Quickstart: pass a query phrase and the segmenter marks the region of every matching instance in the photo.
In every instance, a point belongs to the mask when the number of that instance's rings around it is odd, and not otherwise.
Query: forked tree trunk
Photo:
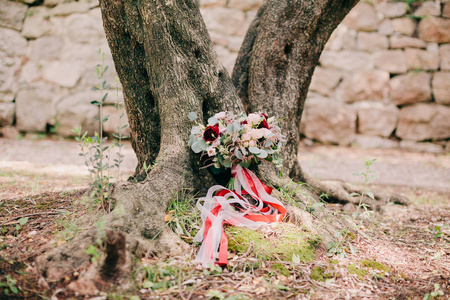
[[[131,253],[138,257],[146,252],[175,252],[186,247],[168,228],[163,230],[166,206],[176,192],[186,186],[200,190],[207,188],[214,180],[208,172],[200,170],[198,158],[189,148],[187,143],[192,123],[187,117],[190,112],[196,112],[204,122],[216,112],[227,110],[236,112],[249,111],[257,111],[283,118],[282,128],[287,135],[287,144],[284,151],[286,173],[299,179],[305,179],[297,162],[300,120],[307,91],[313,72],[325,43],[333,31],[357,0],[270,0],[262,6],[250,28],[239,55],[232,80],[218,59],[200,13],[197,0],[100,0],[104,26],[116,69],[123,87],[125,103],[130,124],[132,145],[139,160],[134,180],[126,183],[117,184],[112,194],[115,205],[114,211],[106,217],[106,234],[107,256],[105,262],[114,266],[92,267],[91,277],[83,282],[78,281],[78,285],[111,281],[125,286],[132,267]],[[37,265],[39,272],[52,279],[60,278],[77,269],[90,264],[89,257],[84,251],[90,243],[94,242],[98,232],[94,229],[81,235],[71,242],[39,258]],[[274,170],[268,169],[266,176],[273,184],[277,184]],[[117,253],[126,251],[126,259],[117,259]],[[152,168],[148,175],[144,168],[144,163]]]

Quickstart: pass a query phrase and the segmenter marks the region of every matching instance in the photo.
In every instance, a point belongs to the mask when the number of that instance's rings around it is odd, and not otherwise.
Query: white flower
[[[220,139],[218,139],[214,140],[211,144],[211,146],[216,147],[220,145]]]
[[[227,128],[221,123],[223,122],[219,122],[219,131],[220,133],[224,133],[225,132]]]
[[[212,146],[208,146],[206,150],[209,157],[217,155],[216,154],[216,148]]]
[[[256,145],[256,141],[254,140],[250,140],[249,145],[249,147],[255,147]]]
[[[218,113],[217,113],[213,116],[217,119],[220,120],[225,118],[226,116],[226,112],[220,112]]]
[[[249,142],[248,141],[244,141],[243,146],[245,147],[249,147]]]
[[[248,123],[253,124],[259,124],[261,120],[261,116],[258,114],[252,113],[248,115],[247,119]]]

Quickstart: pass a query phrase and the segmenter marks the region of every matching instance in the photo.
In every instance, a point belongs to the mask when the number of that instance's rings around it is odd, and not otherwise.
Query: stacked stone
[[[345,145],[355,144],[364,147],[403,147],[440,153],[450,138],[450,0],[419,1],[408,4],[404,2],[379,0],[369,2],[362,0],[336,29],[326,46],[312,80],[300,131],[306,139],[327,143]],[[108,83],[114,83],[115,72],[103,30],[98,0],[0,0],[0,134],[13,135],[22,132],[45,132],[54,127],[59,135],[66,136],[72,135],[71,129],[80,125],[91,133],[99,128],[93,119],[98,113],[98,108],[89,103],[100,96],[89,89],[97,83],[94,67],[100,61],[95,49],[100,48],[107,53],[107,62],[110,68],[106,74]],[[263,0],[200,0],[201,10],[219,58],[230,73],[247,30]],[[106,124],[105,132],[113,133],[119,120],[114,118]],[[122,114],[109,105],[104,112],[116,117]],[[112,105],[117,99],[110,93],[107,104]]]
[[[429,1],[412,3],[379,1],[375,5],[364,1],[357,4],[335,31],[326,46],[312,80],[302,124],[302,133],[306,138],[327,143],[346,145],[354,144],[364,147],[402,147],[434,152],[442,152],[450,136],[450,1]]]
[[[89,88],[101,82],[96,77],[95,67],[100,61],[100,57],[95,50],[100,49],[107,53],[105,63],[111,68],[106,73],[106,80],[113,85],[115,74],[103,28],[100,11],[97,0],[46,0],[40,5],[42,1],[32,0],[11,1],[7,0],[0,0],[0,129],[3,135],[13,137],[19,132],[45,132],[54,127],[59,135],[66,136],[74,135],[70,130],[80,126],[91,134],[99,130],[99,124],[93,120],[98,116],[98,108],[89,102],[102,98],[99,93],[91,92]],[[113,105],[116,100],[110,91],[104,113],[115,117],[106,126],[105,131],[111,133],[116,131],[119,116],[122,112],[116,111]]]

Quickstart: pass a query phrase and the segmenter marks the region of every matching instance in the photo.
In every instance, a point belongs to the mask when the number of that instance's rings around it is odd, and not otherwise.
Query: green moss
[[[333,274],[328,273],[327,274],[323,268],[317,266],[313,268],[310,275],[310,278],[317,281],[323,281],[323,282],[330,278],[334,278]]]
[[[287,277],[290,276],[290,272],[289,271],[283,264],[279,263],[274,263],[271,267],[271,269]]]
[[[355,274],[359,277],[357,278],[363,279],[368,273],[368,271],[366,269],[362,268],[358,268],[356,264],[351,264],[347,266],[348,271],[352,274]]]
[[[390,271],[390,268],[387,266],[381,263],[374,260],[361,260],[361,265],[365,267],[375,269],[385,273]]]
[[[332,264],[336,265],[340,262],[337,260],[330,260],[329,262]]]
[[[273,227],[272,232],[265,234],[261,232],[241,227],[230,227],[226,228],[227,235],[229,239],[229,250],[239,253],[246,253],[249,249],[255,257],[266,260],[272,260],[279,259],[287,261],[291,261],[294,255],[297,255],[302,262],[312,262],[315,258],[315,248],[320,242],[319,238],[291,223],[279,223]]]

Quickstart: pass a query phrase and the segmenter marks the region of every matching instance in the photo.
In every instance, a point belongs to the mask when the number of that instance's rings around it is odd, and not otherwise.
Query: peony
[[[247,118],[248,122],[255,125],[260,123],[261,119],[261,116],[258,114],[252,113],[250,114],[249,114]]]
[[[264,128],[269,129],[269,126],[266,120],[265,119],[261,121],[258,127],[259,128]]]
[[[266,128],[262,128],[260,129],[259,129],[262,134],[264,137],[265,138],[267,139],[268,138],[272,135],[274,134],[268,129]]]
[[[219,126],[218,125],[214,125],[214,126],[207,126],[203,134],[203,137],[206,142],[211,142],[217,139],[219,135]]]
[[[216,148],[212,146],[208,146],[206,150],[209,157],[217,155],[216,154]]]
[[[220,120],[225,118],[226,116],[226,112],[220,112],[218,113],[217,113],[213,116],[217,119]]]
[[[250,140],[251,138],[250,134],[248,133],[244,133],[243,135],[242,133],[241,140],[246,141]]]
[[[259,139],[263,137],[264,135],[264,133],[262,129],[253,129],[248,132],[248,133],[252,139],[258,140]]]

